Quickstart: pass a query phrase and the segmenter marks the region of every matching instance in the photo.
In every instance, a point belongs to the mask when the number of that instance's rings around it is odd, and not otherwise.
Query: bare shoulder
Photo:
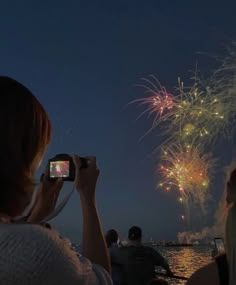
[[[212,284],[219,285],[218,271],[217,266],[215,262],[213,262],[201,268],[195,272],[193,274],[189,279],[186,284],[187,285],[197,285],[201,284],[202,285],[209,285],[209,281],[211,281],[210,283]]]

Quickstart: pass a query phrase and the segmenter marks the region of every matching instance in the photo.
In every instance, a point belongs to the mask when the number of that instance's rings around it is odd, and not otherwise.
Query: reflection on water
[[[192,274],[194,272],[201,267],[211,262],[212,247],[208,246],[203,246],[195,245],[197,246],[187,247],[157,247],[156,249],[167,259],[170,266],[175,275],[181,276],[189,278]],[[173,279],[165,279],[169,281],[169,285],[182,285],[186,283],[186,281]],[[79,252],[79,248],[77,245],[76,248]]]
[[[212,248],[208,246],[201,246],[197,246],[189,247],[158,247],[157,250],[167,259],[172,270],[175,274],[179,276],[190,277],[194,271],[207,264],[211,262],[211,258]],[[179,284],[185,284],[186,281],[170,279],[168,280],[170,285]]]

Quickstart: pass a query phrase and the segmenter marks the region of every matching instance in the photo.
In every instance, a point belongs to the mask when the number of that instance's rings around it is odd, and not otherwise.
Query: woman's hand
[[[101,225],[96,205],[95,198],[95,191],[97,180],[99,175],[99,171],[96,165],[96,157],[86,157],[87,161],[87,168],[81,168],[81,162],[79,156],[74,155],[73,158],[76,169],[75,186],[80,195],[81,202],[82,206],[83,220],[83,232],[82,251],[84,256],[90,259],[93,263],[98,264],[102,266],[111,274],[111,269],[109,256]]]
[[[79,156],[75,155],[74,154],[73,159],[76,169],[75,186],[77,190],[80,194],[82,202],[84,200],[88,202],[89,201],[95,201],[95,191],[97,180],[99,175],[99,171],[96,164],[96,157],[86,157],[87,161],[87,168],[81,168],[81,162]]]
[[[30,216],[28,219],[28,222],[35,223],[39,223],[41,222],[49,216],[55,208],[58,198],[58,197],[63,185],[63,181],[61,178],[54,180],[49,180],[48,177],[48,169],[46,169],[42,177],[41,182],[39,186],[35,204]]]

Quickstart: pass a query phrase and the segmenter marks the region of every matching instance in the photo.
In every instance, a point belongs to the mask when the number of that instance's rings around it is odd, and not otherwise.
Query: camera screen
[[[69,177],[70,173],[70,162],[68,161],[51,161],[50,164],[50,178],[64,178]]]
[[[224,243],[223,239],[219,238],[216,238],[215,240],[215,244],[216,248],[219,253],[224,253],[225,252]]]

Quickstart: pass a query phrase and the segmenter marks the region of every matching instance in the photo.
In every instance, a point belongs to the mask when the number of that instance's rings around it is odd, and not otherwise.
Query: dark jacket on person
[[[121,266],[122,272],[120,277],[121,283],[119,284],[126,285],[142,285],[149,284],[147,283],[155,277],[155,267],[160,266],[164,268],[164,269],[168,269],[168,265],[163,256],[154,249],[150,247],[144,246],[140,243],[141,244],[134,244],[130,243],[129,245],[121,248],[118,248],[111,253],[111,259],[112,265]]]
[[[113,284],[116,285],[123,285],[123,276],[122,265],[120,264],[111,262],[112,268],[112,276]],[[118,252],[120,247],[117,243],[113,243],[115,244],[110,245],[109,250],[110,256],[112,261],[113,258],[112,257],[117,255],[117,250]]]

